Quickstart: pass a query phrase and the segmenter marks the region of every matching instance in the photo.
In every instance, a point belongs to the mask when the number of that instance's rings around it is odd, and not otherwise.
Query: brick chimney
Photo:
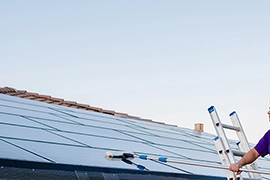
[[[196,129],[193,129],[200,132],[204,132],[204,124],[200,123],[196,123],[194,127]]]

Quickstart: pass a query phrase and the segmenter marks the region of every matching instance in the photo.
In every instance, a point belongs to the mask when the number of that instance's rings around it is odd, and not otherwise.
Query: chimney
[[[200,123],[196,123],[195,126],[195,130],[200,132],[204,132],[204,124]]]

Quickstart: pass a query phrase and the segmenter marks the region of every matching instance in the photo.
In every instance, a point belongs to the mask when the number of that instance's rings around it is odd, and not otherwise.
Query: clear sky
[[[251,0],[228,1],[204,0],[161,0],[103,0],[94,1],[88,0],[79,1],[63,0],[54,1],[18,0],[5,1],[0,0],[0,60],[1,64],[0,79],[0,87],[8,86],[17,89],[49,95],[98,107],[180,126],[193,129],[195,123],[204,123],[205,131],[216,134],[207,110],[212,104],[216,107],[222,121],[230,124],[229,115],[232,111],[237,111],[247,135],[249,141],[256,143],[270,126],[266,112],[269,106],[270,96],[270,34],[270,1],[264,0],[257,1]]]

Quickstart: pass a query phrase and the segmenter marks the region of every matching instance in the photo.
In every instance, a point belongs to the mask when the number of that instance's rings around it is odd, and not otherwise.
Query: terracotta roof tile
[[[39,97],[34,99],[37,101],[39,101],[44,102],[48,99]]]
[[[60,103],[62,104],[58,104],[64,106],[69,107],[71,105],[64,103]]]
[[[124,113],[115,112],[115,114],[113,115],[120,117],[124,117],[128,118],[128,114]]]
[[[12,88],[8,87],[3,87],[5,88],[0,88],[0,93],[4,93],[3,94],[7,93],[11,93],[16,92],[16,90]]]
[[[16,92],[20,94],[21,93],[26,93],[28,91],[23,90],[19,90]]]
[[[65,104],[76,105],[77,103],[73,101],[64,101]]]
[[[34,96],[30,96],[32,95],[28,96],[25,96],[24,98],[33,100],[37,100],[38,99]]]
[[[148,119],[140,119],[143,121],[150,122],[154,122],[152,120]]]
[[[153,123],[162,124],[164,125],[166,123],[163,122],[153,121]]]
[[[27,94],[23,93],[25,94],[21,94],[15,95],[18,97],[24,98],[29,96],[31,95]]]
[[[39,98],[43,98],[47,99],[51,98],[51,96],[45,95],[38,95]]]
[[[65,99],[56,98],[53,97],[49,98],[51,101],[58,102],[63,102],[64,100]]]
[[[141,118],[136,116],[128,115],[128,118],[140,120]]]
[[[38,96],[40,94],[37,93],[27,92],[23,94],[26,94],[24,95],[33,96]]]
[[[69,107],[75,108],[79,109],[80,108],[76,105],[69,104]]]
[[[47,103],[59,105],[63,104],[62,101],[51,101]],[[49,101],[48,99],[47,101]],[[45,100],[44,102],[46,102]]]
[[[86,109],[89,110],[90,110],[98,112],[102,112],[102,108],[99,108],[91,106],[88,108]]]
[[[8,95],[14,96],[19,94],[16,92],[12,92],[14,93],[8,93]]]
[[[91,107],[89,105],[77,103],[77,107],[78,106],[82,108],[86,108]]]
[[[63,99],[52,97],[48,95],[41,95],[37,93],[28,92],[25,90],[17,90],[13,88],[9,87],[0,88],[0,93],[18,97],[23,98],[29,99],[37,101],[60,105],[74,108],[87,110],[88,111],[93,111],[116,116],[121,117],[126,117],[132,119],[140,120],[153,123],[168,125],[166,123],[153,121],[149,119],[143,119],[139,117],[135,116],[129,115],[125,113],[116,112],[112,110],[106,110],[101,108],[90,106],[91,105],[82,104],[72,101],[67,101]],[[174,126],[178,127],[175,125],[171,125],[169,126]]]
[[[77,103],[76,105],[77,107],[75,108],[87,110],[87,108],[91,107],[89,105]]]
[[[104,110],[104,109],[100,112],[107,114],[109,114],[114,115],[115,113],[115,111],[109,110]]]

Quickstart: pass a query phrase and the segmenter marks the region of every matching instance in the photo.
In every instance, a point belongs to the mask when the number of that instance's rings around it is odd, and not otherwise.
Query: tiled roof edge
[[[5,88],[0,88],[0,93],[4,94],[11,93],[17,93],[17,90],[13,88],[7,87],[3,87]]]
[[[147,122],[155,123],[165,125],[176,127],[178,126],[176,125],[174,125],[166,124],[162,122],[153,121],[149,119],[146,119],[135,116],[129,115],[125,113],[116,112],[112,110],[106,110],[101,108],[90,106],[91,105],[81,104],[73,101],[69,101],[62,99],[53,97],[46,95],[41,95],[37,93],[28,92],[25,90],[17,90],[13,88],[9,87],[5,87],[1,88],[0,86],[0,93],[27,99],[43,102],[51,104],[55,104],[69,107],[86,110],[89,111],[93,111],[102,113],[107,114],[113,115],[119,117],[124,117],[132,119],[141,120]]]

